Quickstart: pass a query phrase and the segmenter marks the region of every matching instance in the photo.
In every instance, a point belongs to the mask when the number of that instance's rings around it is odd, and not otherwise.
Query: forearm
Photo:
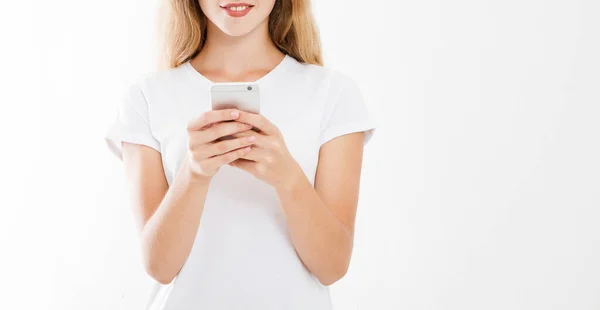
[[[160,205],[144,226],[141,233],[141,241],[145,267],[148,274],[161,283],[170,283],[182,267],[191,250],[199,224],[208,188],[209,181],[193,175],[187,165],[187,161],[183,161],[182,166]]]
[[[349,263],[352,250],[353,237],[351,232],[327,207],[303,173],[297,173],[290,185],[276,189],[280,202],[286,217],[292,241],[299,256],[308,269],[325,285],[329,285],[337,281],[346,273]]]

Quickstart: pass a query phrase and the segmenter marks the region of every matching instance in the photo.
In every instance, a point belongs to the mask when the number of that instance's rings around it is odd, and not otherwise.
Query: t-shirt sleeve
[[[116,118],[106,133],[104,138],[111,152],[120,159],[122,160],[122,142],[126,142],[148,146],[160,152],[160,143],[156,140],[151,131],[149,117],[148,106],[142,91],[136,84],[132,84],[128,89],[123,96],[118,107]]]
[[[352,133],[360,132],[364,132],[364,144],[367,144],[373,135],[375,130],[375,125],[364,102],[363,97],[357,84],[349,77],[339,73],[336,78],[332,81],[331,91],[335,92],[332,97],[333,99],[326,104],[321,132],[321,145],[337,137]]]

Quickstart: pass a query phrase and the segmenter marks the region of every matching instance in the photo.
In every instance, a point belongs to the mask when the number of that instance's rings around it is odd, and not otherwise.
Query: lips
[[[220,6],[223,11],[227,14],[232,17],[242,17],[249,13],[253,7],[254,6],[246,3],[230,3],[228,4],[222,5]]]

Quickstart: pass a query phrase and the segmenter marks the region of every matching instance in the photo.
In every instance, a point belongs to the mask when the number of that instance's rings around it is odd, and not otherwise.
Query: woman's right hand
[[[251,130],[252,126],[235,121],[239,116],[239,111],[232,109],[206,111],[197,118],[190,121],[187,127],[188,139],[188,147],[187,158],[192,174],[206,178],[210,178],[218,171],[220,167],[229,163],[249,153],[255,141],[254,135],[246,136],[238,138],[226,140],[219,140],[220,138]]]

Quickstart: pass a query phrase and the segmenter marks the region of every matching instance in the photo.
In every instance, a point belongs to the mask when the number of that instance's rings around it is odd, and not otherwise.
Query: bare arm
[[[359,185],[362,161],[364,133],[356,133],[334,139],[322,146],[320,154],[314,189],[303,173],[298,173],[290,185],[276,188],[283,209],[286,215],[288,225],[296,250],[304,263],[319,280],[323,285],[329,285],[341,279],[348,271],[353,244],[354,227],[358,198]]]
[[[170,283],[179,272],[190,253],[199,225],[210,180],[220,167],[248,153],[251,142],[244,138],[215,142],[221,137],[249,130],[249,126],[236,122],[221,123],[222,121],[235,119],[237,114],[231,114],[231,110],[209,111],[188,125],[188,151],[170,187],[168,185],[164,173],[160,153],[150,147],[123,142],[123,160],[128,187],[140,236],[144,266],[148,274],[157,281],[164,284]]]
[[[292,241],[299,256],[308,269],[325,285],[330,285],[344,276],[348,269],[352,248],[355,216],[357,207],[364,140],[364,132],[354,133],[335,138],[323,145],[320,150],[314,188],[310,183],[301,168],[288,151],[281,133],[276,126],[261,115],[242,112],[238,121],[250,124],[261,130],[252,152],[231,164],[236,167],[247,171],[275,188],[286,218]],[[235,136],[247,135],[243,133]]]
[[[193,175],[186,161],[182,166],[171,187],[168,187],[163,170],[160,153],[151,148],[137,144],[123,143],[123,160],[126,172],[126,180],[129,185],[129,190],[139,232],[144,266],[147,273],[157,281],[164,284],[170,283],[179,271],[190,253],[199,224],[209,183],[208,180],[199,178]]]

